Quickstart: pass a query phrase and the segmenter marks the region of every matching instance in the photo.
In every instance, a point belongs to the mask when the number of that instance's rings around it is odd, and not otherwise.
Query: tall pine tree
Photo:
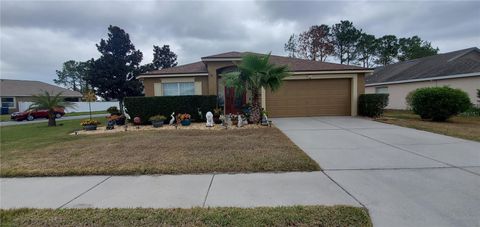
[[[135,78],[140,72],[139,65],[143,57],[142,53],[138,50],[136,50],[130,39],[128,34],[122,29],[116,26],[109,25],[108,30],[108,37],[106,40],[102,39],[96,46],[101,55],[100,58],[91,61],[90,70],[86,79],[95,90],[96,94],[108,100],[117,99],[120,105],[120,109],[123,113],[123,101],[126,96],[137,96],[142,94],[142,84]]]
[[[341,64],[349,64],[357,59],[356,46],[361,35],[362,31],[354,27],[353,23],[349,21],[339,21],[341,22],[332,26],[332,31],[334,39],[336,56],[339,58]]]

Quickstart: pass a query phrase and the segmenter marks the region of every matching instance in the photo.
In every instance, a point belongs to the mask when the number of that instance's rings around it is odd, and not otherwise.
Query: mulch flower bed
[[[165,125],[162,127],[155,128],[151,125],[141,125],[137,126],[129,123],[127,127],[123,126],[115,126],[115,128],[111,130],[107,130],[105,125],[98,125],[97,130],[89,131],[82,130],[71,133],[71,135],[80,134],[85,135],[98,134],[111,133],[128,132],[144,131],[167,130],[238,130],[247,129],[264,128],[269,126],[262,126],[258,124],[251,124],[245,125],[241,127],[233,126],[226,128],[220,124],[216,124],[212,127],[206,127],[204,123],[192,123],[188,126],[182,126],[180,125],[176,127],[172,125]],[[127,129],[125,132],[125,127]]]

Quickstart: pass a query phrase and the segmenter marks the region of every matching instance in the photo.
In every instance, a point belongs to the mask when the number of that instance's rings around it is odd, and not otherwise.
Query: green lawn
[[[138,208],[130,209],[30,209],[0,210],[0,220],[3,226],[349,226],[368,227],[372,226],[368,212],[363,208],[343,206],[295,206],[293,207],[257,208],[203,208],[181,209],[144,209]]]
[[[0,115],[0,120],[1,122],[6,121],[10,121],[10,115],[8,114],[6,115]]]
[[[398,125],[403,127],[407,127],[446,135],[471,140],[480,141],[480,117],[476,116],[456,116],[449,119],[445,122],[435,122],[428,120],[422,120],[419,116],[414,114],[410,111],[404,110],[386,110],[383,116],[375,120],[386,123]]]
[[[47,123],[38,123],[12,126],[0,127],[1,136],[0,155],[0,177],[34,176],[104,175],[161,174],[190,174],[219,172],[228,173],[237,172],[319,171],[321,167],[307,155],[275,127],[249,128],[234,130],[183,130],[135,131],[134,126],[127,132],[90,135],[69,135],[72,131],[81,130],[80,120],[66,120],[57,122],[58,127],[47,127]],[[105,117],[96,119],[102,122],[105,128]]]
[[[65,116],[76,116],[85,115],[89,115],[89,112],[72,112],[70,113],[66,113]],[[0,120],[1,122],[6,121],[10,121],[10,116],[9,114],[7,115],[0,115]],[[105,111],[92,111],[92,115],[95,114],[107,114],[107,112]]]

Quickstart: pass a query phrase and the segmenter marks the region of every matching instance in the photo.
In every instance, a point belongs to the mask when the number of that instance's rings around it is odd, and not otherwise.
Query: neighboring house
[[[366,76],[366,84],[365,93],[389,93],[389,104],[386,108],[393,109],[406,109],[407,107],[405,99],[410,92],[418,88],[426,87],[445,86],[449,86],[453,88],[458,88],[468,93],[472,103],[478,105],[477,95],[477,89],[480,89],[480,50],[476,47],[465,49],[407,61],[381,67],[375,69],[373,75]]]
[[[82,98],[82,94],[78,92],[69,90],[58,86],[53,85],[38,81],[20,80],[0,79],[0,87],[1,107],[8,107],[10,112],[18,111],[19,102],[27,102],[32,101],[32,95],[36,95],[41,94],[44,90],[52,94],[57,94],[62,91],[62,96],[69,101],[78,101]]]
[[[287,65],[293,75],[285,80],[282,87],[274,93],[268,90],[262,89],[261,96],[262,107],[267,111],[270,117],[288,117],[334,115],[344,115],[353,116],[357,114],[357,101],[358,95],[364,93],[364,74],[373,72],[372,70],[360,67],[292,58],[272,55],[270,59],[271,63],[279,65]],[[145,96],[207,95],[218,95],[218,105],[223,108],[225,113],[237,113],[245,103],[251,103],[251,96],[247,93],[242,96],[236,95],[233,88],[226,88],[221,75],[236,69],[236,63],[240,63],[242,56],[250,52],[229,52],[220,54],[204,57],[199,62],[148,72],[137,77],[143,81]]]

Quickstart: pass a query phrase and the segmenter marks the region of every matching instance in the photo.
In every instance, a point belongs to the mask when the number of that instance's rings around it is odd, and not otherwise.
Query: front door
[[[232,86],[232,88],[225,87],[225,114],[236,114],[241,112],[242,105],[243,106],[246,102],[246,96],[245,92],[241,95],[236,95],[235,90]]]

